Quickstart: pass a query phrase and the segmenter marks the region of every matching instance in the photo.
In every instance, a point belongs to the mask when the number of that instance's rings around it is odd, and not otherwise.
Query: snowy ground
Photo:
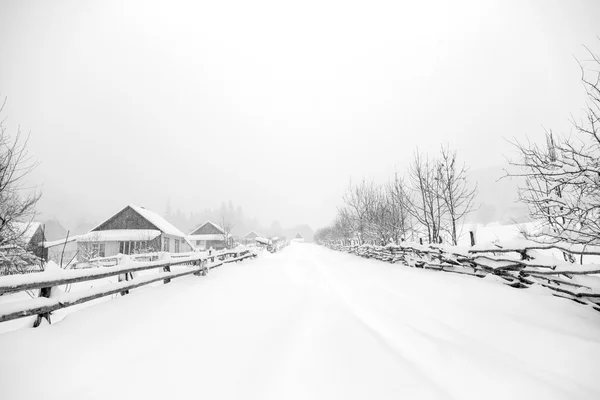
[[[307,244],[295,244],[276,254],[263,253],[259,259],[223,266],[205,277],[188,277],[89,307],[68,315],[55,325],[0,334],[0,397],[7,399],[187,399],[295,399],[600,399],[600,313],[563,299],[554,298],[542,289],[517,290],[491,281],[466,276],[422,270],[365,259]]]

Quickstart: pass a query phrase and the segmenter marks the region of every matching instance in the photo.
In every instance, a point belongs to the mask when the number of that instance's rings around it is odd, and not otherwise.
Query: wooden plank
[[[106,267],[101,267],[96,270],[77,270],[65,271],[61,273],[62,277],[58,278],[53,277],[49,278],[45,277],[43,272],[36,274],[29,274],[26,276],[17,276],[18,280],[12,276],[0,278],[0,294],[8,293],[41,288],[58,286],[106,278],[122,274],[137,272],[164,267],[170,265],[178,265],[188,263],[191,261],[207,259],[207,256],[200,256],[174,261],[156,261],[140,263],[139,265],[125,264],[124,266]],[[17,281],[17,283],[11,283],[11,281]],[[246,254],[250,253],[248,250]]]

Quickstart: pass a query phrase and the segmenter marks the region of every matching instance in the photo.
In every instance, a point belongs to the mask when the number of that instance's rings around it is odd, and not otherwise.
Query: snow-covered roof
[[[37,230],[42,224],[38,222],[13,222],[12,224],[16,233],[20,235],[21,240],[24,242],[29,243]]]
[[[210,241],[216,241],[220,240],[221,242],[224,238],[223,235],[219,234],[201,234],[197,235],[188,235],[187,238],[192,242],[197,240]]]
[[[263,244],[271,244],[271,241],[263,237],[257,237],[256,236],[255,241]]]
[[[261,236],[254,231],[250,231],[245,235],[243,237],[244,239],[255,238]]]
[[[45,242],[43,244],[45,248],[49,248],[57,246],[64,245],[65,243],[69,243],[75,241],[79,238],[79,235],[75,235],[71,236],[67,237],[69,238],[65,238],[53,241]]]
[[[208,224],[212,225],[215,229],[222,233],[224,233],[224,229],[217,224],[212,222],[213,221],[208,221],[200,225],[191,231],[192,233],[195,232],[201,228]]]
[[[133,205],[128,205],[133,209],[157,227],[161,232],[171,235],[185,238],[186,235],[173,225],[164,218],[158,214],[145,208]]]
[[[147,229],[116,229],[114,230],[106,230],[92,231],[82,235],[77,238],[77,242],[99,242],[122,241],[148,241],[153,239],[160,235],[162,231]]]
[[[301,239],[304,237],[299,233],[297,233],[295,237],[297,239]]]
[[[191,248],[189,249],[194,249],[194,245],[192,243],[189,238],[185,237],[183,238],[185,242],[186,244],[187,242],[187,245]]]

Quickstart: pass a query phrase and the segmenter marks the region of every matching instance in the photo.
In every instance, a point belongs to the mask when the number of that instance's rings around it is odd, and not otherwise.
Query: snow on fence
[[[497,277],[504,283],[515,288],[527,288],[533,285],[539,285],[552,290],[554,296],[566,298],[591,307],[600,312],[600,265],[596,264],[581,265],[562,261],[549,255],[542,254],[539,250],[556,250],[574,255],[600,255],[599,251],[587,251],[573,246],[569,247],[551,244],[540,244],[528,241],[521,240],[510,243],[501,244],[478,245],[471,247],[452,247],[433,244],[427,245],[404,242],[399,245],[376,246],[372,245],[348,246],[332,243],[325,244],[330,248],[355,254],[365,258],[371,258],[392,263],[400,262],[406,266],[484,277],[488,276]]]
[[[162,280],[165,284],[176,278],[192,274],[199,276],[204,275],[211,269],[218,267],[226,263],[241,261],[247,258],[256,257],[256,253],[244,248],[212,253],[191,253],[181,257],[170,257],[164,260],[148,261],[135,261],[128,257],[121,257],[119,265],[99,268],[78,270],[63,270],[47,271],[22,275],[15,275],[0,277],[0,295],[30,290],[39,289],[39,297],[22,301],[11,302],[0,305],[0,322],[8,321],[34,315],[38,315],[33,326],[38,327],[44,318],[50,323],[50,316],[51,312],[114,294],[126,295],[130,290]],[[65,293],[54,289],[64,285],[107,278],[114,276],[119,276],[119,282],[96,287],[86,290],[73,293]],[[156,274],[134,277],[134,273],[155,269],[160,271]],[[180,265],[187,266],[184,270],[171,272],[171,267]]]

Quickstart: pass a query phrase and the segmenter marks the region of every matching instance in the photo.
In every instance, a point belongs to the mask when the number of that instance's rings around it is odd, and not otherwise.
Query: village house
[[[45,241],[43,227],[41,223],[31,221],[33,222],[16,222],[12,223],[14,235],[17,239],[23,249],[34,254],[36,256],[40,258],[45,258],[46,253],[43,245],[44,239]]]
[[[113,256],[119,254],[136,254],[162,251],[172,253],[188,252],[193,250],[191,243],[187,240],[186,235],[158,214],[143,207],[128,205],[117,213],[88,232],[88,233],[48,243],[45,247],[52,248],[54,257],[61,253],[65,242],[69,248],[69,256],[73,252],[72,243],[76,243],[77,261],[84,261],[92,258]]]
[[[227,241],[226,239],[224,230],[218,225],[210,221],[209,220],[192,231],[187,238],[193,245],[195,249],[202,250],[207,250],[211,248],[216,249],[222,249],[231,246],[232,242],[231,236],[227,235]]]
[[[241,238],[241,242],[245,245],[254,244],[256,238],[262,236],[253,231],[251,231],[249,232]]]
[[[299,233],[298,232],[293,240],[295,242],[304,242],[305,240],[303,236]]]

